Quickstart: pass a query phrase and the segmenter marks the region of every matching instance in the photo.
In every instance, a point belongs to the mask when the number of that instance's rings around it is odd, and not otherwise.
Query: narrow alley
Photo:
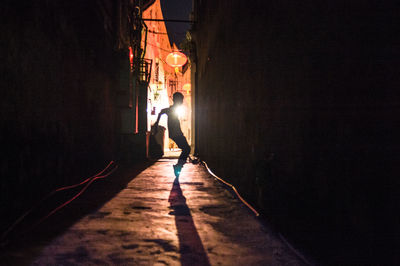
[[[399,4],[390,0],[352,1],[134,0],[3,0],[0,10],[0,140],[1,144],[0,177],[0,265],[265,265],[400,265],[400,137],[400,79]],[[189,164],[188,155],[202,164]],[[242,201],[241,197],[250,204],[254,211]],[[182,171],[179,182],[174,180]]]
[[[125,173],[131,181],[103,205],[78,219],[68,227],[62,229],[62,233],[46,240],[34,241],[29,245],[1,256],[2,265],[165,265],[304,265],[303,261],[270,229],[259,221],[252,212],[228,191],[226,187],[212,177],[202,165],[186,164],[178,180],[176,180],[172,170],[173,160],[161,159],[137,175]],[[94,183],[88,192],[89,198],[78,200],[57,216],[49,218],[46,228],[41,227],[36,234],[54,231],[51,227],[57,226],[61,219],[70,219],[67,214],[77,212],[87,204],[93,204],[100,195],[107,194],[108,185]],[[124,171],[118,171],[104,179],[97,182],[111,184],[117,175],[122,175]]]

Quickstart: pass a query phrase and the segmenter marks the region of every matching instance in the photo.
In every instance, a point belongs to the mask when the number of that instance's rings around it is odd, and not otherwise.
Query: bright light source
[[[132,64],[133,60],[133,51],[131,47],[129,47],[129,55],[130,61]]]
[[[182,105],[177,107],[176,106],[175,113],[179,118],[183,118],[185,114],[185,110],[184,105],[183,107]]]
[[[178,51],[174,51],[176,52],[171,52],[171,53],[167,55],[166,60],[167,64],[174,68],[176,67],[180,67],[186,64],[187,60],[187,59],[186,55]]]

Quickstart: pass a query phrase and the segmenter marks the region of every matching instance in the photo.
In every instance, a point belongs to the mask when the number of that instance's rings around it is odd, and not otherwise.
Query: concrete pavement
[[[251,212],[222,185],[208,174],[204,167],[200,165],[185,164],[178,182],[174,176],[172,166],[176,160],[161,159],[136,176],[100,207],[77,220],[56,237],[50,240],[37,243],[34,254],[25,263],[33,265],[303,265],[302,261],[269,229],[258,221]],[[16,258],[33,252],[18,250],[7,255]]]

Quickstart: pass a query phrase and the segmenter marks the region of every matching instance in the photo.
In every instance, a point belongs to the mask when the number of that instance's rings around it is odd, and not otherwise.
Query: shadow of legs
[[[175,179],[174,183],[169,196],[170,207],[172,210],[169,214],[175,216],[175,220],[179,242],[179,249],[181,256],[181,264],[185,266],[186,265],[210,265],[208,257],[204,249],[203,245],[196,228],[189,208],[186,203],[186,199],[183,195],[178,179]]]

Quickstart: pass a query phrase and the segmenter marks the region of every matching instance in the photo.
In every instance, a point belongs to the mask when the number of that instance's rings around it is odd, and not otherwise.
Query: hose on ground
[[[114,161],[110,161],[108,165],[101,171],[94,175],[77,184],[66,186],[56,189],[52,191],[40,200],[27,211],[20,216],[1,236],[1,246],[5,246],[7,241],[7,236],[13,231],[15,227],[19,224],[31,213],[36,209],[47,199],[58,192],[78,187],[82,185],[86,184],[79,192],[70,199],[60,205],[54,209],[49,213],[43,217],[33,225],[27,230],[22,233],[23,234],[33,229],[47,219],[52,215],[67,205],[81,195],[95,180],[99,179],[104,178],[112,174],[118,167]],[[109,173],[104,174],[107,170]]]
[[[238,192],[236,188],[231,184],[227,182],[221,178],[214,174],[208,166],[206,162],[202,161],[203,164],[211,175],[216,179],[224,184],[228,186],[234,191],[237,196],[242,202],[244,204],[245,204],[258,218],[259,214],[249,203],[244,200]]]
[[[230,187],[235,193],[240,200],[241,200],[258,218],[260,214],[248,203],[242,198],[235,187],[231,184],[214,174],[208,166],[206,162],[202,161],[201,160],[202,163],[206,168],[209,173],[216,179],[226,185]],[[295,249],[281,233],[278,233],[279,237],[292,252],[306,264],[309,265],[314,265],[308,261],[300,252]]]

